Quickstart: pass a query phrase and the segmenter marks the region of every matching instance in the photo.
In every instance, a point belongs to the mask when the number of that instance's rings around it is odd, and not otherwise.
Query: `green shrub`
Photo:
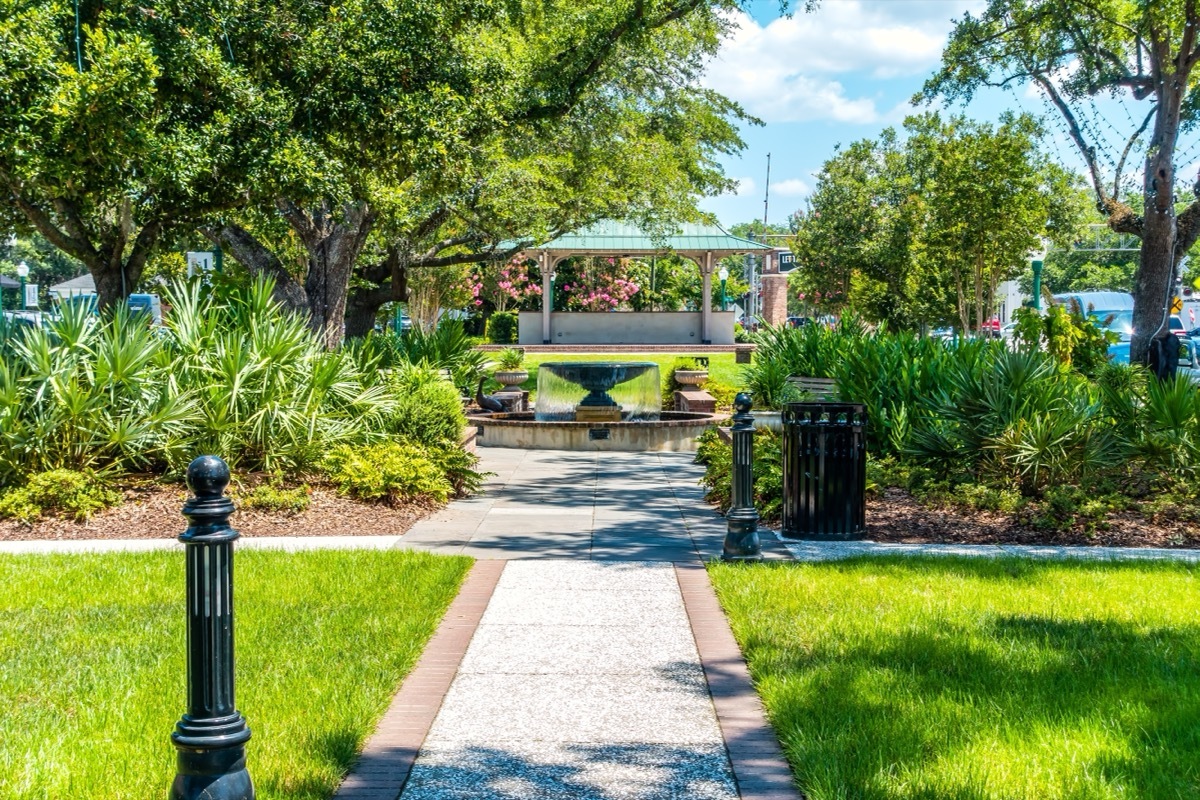
[[[1043,499],[1034,510],[1032,521],[1035,526],[1047,530],[1058,531],[1081,527],[1089,533],[1106,526],[1105,521],[1110,512],[1121,510],[1126,507],[1125,501],[1119,497],[1109,496],[1096,496],[1077,486],[1064,485],[1047,488]]]
[[[755,407],[764,410],[780,411],[785,403],[802,400],[804,396],[797,387],[787,379],[793,374],[784,361],[768,358],[756,359],[742,370],[742,382],[746,389],[753,396]]]
[[[501,370],[519,370],[524,362],[525,352],[522,348],[506,348],[497,354],[497,362]]]
[[[102,484],[94,474],[65,469],[58,469],[32,475],[24,486],[11,489],[0,498],[0,517],[13,518],[30,525],[43,516],[52,514],[69,517],[78,520],[86,520],[96,512],[120,504],[123,498],[121,493]]]
[[[489,342],[496,344],[516,344],[518,339],[519,315],[515,312],[495,312],[489,318],[486,325],[486,337]]]
[[[953,488],[953,493],[958,505],[973,510],[999,512],[1007,514],[1016,514],[1025,506],[1025,500],[1018,491],[1011,489],[999,489],[980,484],[962,484]]]
[[[456,444],[448,444],[441,446],[432,446],[425,448],[426,455],[442,472],[450,484],[455,497],[463,497],[475,494],[481,489],[485,478],[494,473],[481,473],[475,469],[479,462],[478,456],[465,450]]]
[[[276,479],[258,485],[248,492],[238,494],[235,500],[240,509],[300,514],[307,509],[311,500],[311,489],[306,483],[289,489]]]
[[[399,503],[424,499],[446,502],[454,489],[443,471],[424,449],[414,444],[390,442],[366,447],[338,446],[326,457],[323,468],[330,480],[342,493],[359,499]]]
[[[461,441],[466,420],[460,395],[453,385],[427,370],[405,370],[399,375],[395,376],[391,385],[395,393],[396,406],[386,421],[387,431],[409,441],[425,446],[441,446],[448,443],[457,446]]]
[[[733,402],[739,390],[735,387],[717,381],[710,378],[702,384],[702,389],[714,397],[717,411],[727,411],[732,409]]]
[[[763,520],[768,523],[777,521],[781,518],[782,506],[782,468],[781,437],[771,431],[759,430],[754,436],[752,470],[755,506]],[[705,465],[706,471],[700,483],[707,488],[705,499],[717,505],[723,513],[730,508],[732,496],[732,446],[721,439],[715,428],[711,428],[698,438],[696,462]]]

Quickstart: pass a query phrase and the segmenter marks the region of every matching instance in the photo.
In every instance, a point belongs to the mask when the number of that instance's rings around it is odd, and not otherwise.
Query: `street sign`
[[[212,271],[214,267],[214,253],[210,251],[188,251],[186,255],[188,271],[188,277],[192,277]]]
[[[38,307],[38,284],[26,284],[25,287],[24,307]]]
[[[1181,313],[1183,309],[1183,302],[1181,298],[1173,296],[1170,307],[1170,313],[1175,314]]]

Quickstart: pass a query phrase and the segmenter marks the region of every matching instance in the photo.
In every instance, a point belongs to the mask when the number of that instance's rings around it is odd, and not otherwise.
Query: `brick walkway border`
[[[477,560],[412,672],[408,675],[373,733],[367,741],[358,760],[334,796],[334,800],[396,800],[403,789],[422,744],[437,714],[504,568],[505,561]]]
[[[676,563],[675,570],[705,676],[742,800],[802,800],[802,794],[797,790],[775,733],[765,718],[764,710],[751,682],[747,667],[703,565]]]

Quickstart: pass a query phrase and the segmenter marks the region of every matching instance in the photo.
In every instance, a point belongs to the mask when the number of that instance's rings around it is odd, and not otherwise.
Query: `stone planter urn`
[[[779,433],[783,432],[782,412],[776,411],[763,411],[755,410],[753,424],[756,429],[764,429]]]
[[[529,373],[523,369],[517,369],[505,370],[497,370],[493,375],[493,379],[507,387],[518,386],[524,383],[529,377]]]
[[[674,380],[681,386],[689,386],[698,387],[708,380],[708,372],[705,370],[687,370],[677,369],[674,373]]]

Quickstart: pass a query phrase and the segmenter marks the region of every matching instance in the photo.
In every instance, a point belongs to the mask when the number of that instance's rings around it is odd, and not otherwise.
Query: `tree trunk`
[[[1131,341],[1130,362],[1136,364],[1148,364],[1150,340],[1169,327],[1169,301],[1174,269],[1173,255],[1176,233],[1176,222],[1173,208],[1169,206],[1165,212],[1148,203],[1144,219],[1144,232],[1134,290],[1133,336]]]
[[[308,315],[308,299],[304,288],[291,274],[276,255],[243,228],[237,225],[225,225],[202,228],[201,232],[254,275],[270,277],[274,282],[273,298],[284,308],[292,312]]]
[[[1172,291],[1175,265],[1183,253],[1176,253],[1177,223],[1174,207],[1174,191],[1175,187],[1174,158],[1180,123],[1180,109],[1185,88],[1177,74],[1162,89],[1152,138],[1149,145],[1144,174],[1144,212],[1139,266],[1135,279],[1133,326],[1134,333],[1131,340],[1130,361],[1135,364],[1149,364],[1149,342],[1162,331],[1169,329],[1169,302]]]
[[[365,202],[345,204],[341,220],[335,219],[330,204],[325,200],[310,214],[289,201],[280,201],[278,205],[284,217],[298,234],[307,251],[308,270],[304,285],[310,315],[309,326],[329,350],[340,346],[344,336],[346,305],[351,273],[376,217]]]
[[[116,270],[106,263],[88,267],[95,285],[98,305],[100,309],[120,306],[127,298],[130,293],[128,276],[123,275],[123,263]]]
[[[372,332],[378,316],[378,311],[382,304],[372,307],[356,302],[355,296],[351,295],[347,302],[345,317],[345,326],[344,333],[347,338],[361,338]]]
[[[360,277],[377,285],[373,288],[367,288],[361,285],[350,290],[347,300],[345,336],[355,338],[364,336],[372,330],[380,308],[388,302],[400,302],[408,300],[407,283],[407,265],[410,260],[409,254],[402,251],[400,246],[392,246],[386,259],[361,271]]]

